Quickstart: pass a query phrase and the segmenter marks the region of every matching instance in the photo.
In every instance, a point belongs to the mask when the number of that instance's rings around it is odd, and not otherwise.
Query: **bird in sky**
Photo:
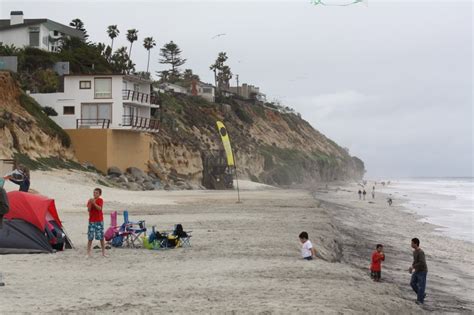
[[[222,33],[218,34],[212,37],[212,39],[214,39],[218,37],[226,35],[225,33]]]

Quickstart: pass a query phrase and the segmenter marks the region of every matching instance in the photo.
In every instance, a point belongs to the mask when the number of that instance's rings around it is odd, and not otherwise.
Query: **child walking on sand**
[[[371,272],[371,277],[374,281],[379,282],[381,278],[382,261],[384,261],[385,257],[383,250],[383,245],[381,244],[377,244],[376,246],[376,250],[372,253],[371,262],[371,268],[370,266]]]
[[[93,198],[89,199],[87,205],[88,210],[89,214],[88,237],[87,254],[90,258],[91,254],[92,243],[94,239],[99,240],[100,242],[102,252],[102,256],[106,257],[105,252],[104,230],[103,215],[103,200],[101,197],[102,192],[100,188],[95,188],[93,192]]]
[[[316,255],[316,251],[308,237],[308,233],[303,231],[299,235],[300,242],[302,243],[302,247],[301,251],[303,259],[308,260],[312,260]]]

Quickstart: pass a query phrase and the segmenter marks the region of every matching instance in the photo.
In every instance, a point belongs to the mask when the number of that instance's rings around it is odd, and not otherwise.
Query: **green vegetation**
[[[71,141],[69,136],[64,130],[48,117],[39,104],[33,99],[24,93],[22,92],[20,96],[20,103],[23,108],[35,118],[37,122],[39,127],[47,134],[53,137],[58,137],[61,141],[62,145],[66,147],[70,147]]]

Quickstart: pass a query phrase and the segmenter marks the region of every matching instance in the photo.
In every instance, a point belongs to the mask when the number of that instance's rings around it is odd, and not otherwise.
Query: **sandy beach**
[[[91,259],[86,258],[87,213],[84,205],[96,185],[89,175],[67,171],[33,172],[32,188],[55,199],[63,224],[77,249],[53,254],[23,255],[0,255],[0,270],[7,286],[0,288],[0,313],[53,313],[58,314],[91,313],[247,313],[364,313],[419,314],[424,312],[447,313],[472,313],[474,309],[472,260],[474,244],[451,239],[435,233],[435,226],[417,221],[417,216],[402,209],[398,201],[391,207],[387,205],[385,196],[377,191],[375,200],[358,201],[356,185],[342,185],[310,190],[285,190],[244,181],[240,183],[242,203],[236,203],[237,195],[235,191],[170,191],[133,192],[104,187],[106,227],[110,222],[109,211],[129,209],[132,220],[145,219],[148,227],[156,225],[158,229],[168,229],[180,222],[186,230],[192,230],[192,247],[161,251],[141,249],[108,249],[109,258],[103,258],[97,249]],[[411,263],[410,239],[418,236],[427,256],[428,269],[427,298],[423,308],[415,304],[415,295],[409,286],[410,276],[407,270]],[[386,255],[381,283],[371,282],[368,271],[370,255],[376,243],[384,243]],[[303,230],[308,232],[321,258],[308,262],[301,259],[298,235]],[[15,189],[15,185],[7,184],[7,190]]]

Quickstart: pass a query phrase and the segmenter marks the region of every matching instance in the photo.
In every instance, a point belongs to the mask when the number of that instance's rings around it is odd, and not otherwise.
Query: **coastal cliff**
[[[70,146],[70,140],[67,134],[45,114],[40,105],[22,91],[18,84],[9,72],[0,71],[0,158],[11,158],[28,157],[29,159],[56,158],[68,160],[74,160],[74,154]]]
[[[239,177],[274,185],[286,186],[294,184],[340,180],[356,180],[361,179],[365,171],[363,162],[319,132],[297,114],[266,104],[231,98],[221,98],[215,103],[208,102],[201,98],[183,95],[161,94],[161,109],[154,114],[161,124],[160,131],[153,136],[149,166],[150,173],[154,173],[164,186],[186,183],[198,188],[201,184],[203,173],[204,157],[223,150],[222,143],[216,129],[216,120],[223,121],[228,130],[236,158]],[[74,153],[70,146],[69,136],[45,114],[44,109],[22,91],[9,72],[0,72],[0,158],[26,158],[35,161],[47,158],[75,161]]]
[[[216,129],[216,120],[223,121],[227,128],[236,157],[236,161],[239,177],[247,178],[255,181],[282,186],[315,182],[324,182],[336,180],[360,180],[365,172],[364,163],[356,157],[351,157],[347,151],[319,132],[297,114],[270,107],[262,103],[239,100],[231,98],[221,99],[215,103],[211,103],[197,97],[181,95],[162,95],[162,111],[160,115],[162,127],[159,133],[154,137],[153,162],[160,166],[165,170],[173,170],[191,180],[199,182],[202,177],[203,162],[202,157],[209,152],[222,151],[222,144]]]

